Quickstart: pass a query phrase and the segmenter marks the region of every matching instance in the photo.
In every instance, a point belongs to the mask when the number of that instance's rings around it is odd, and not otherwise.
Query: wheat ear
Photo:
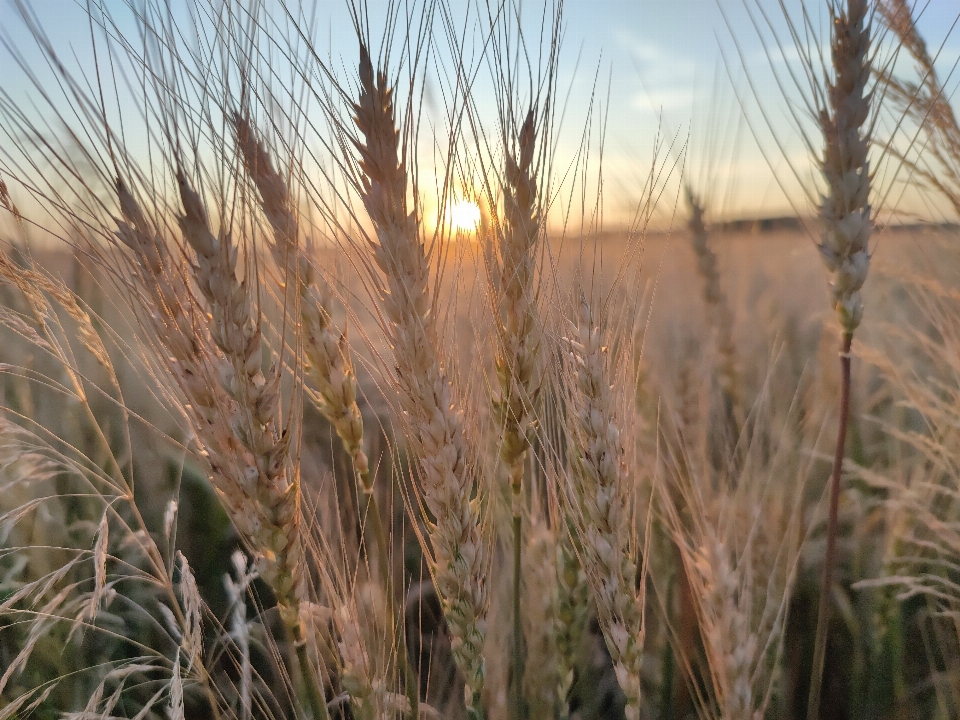
[[[642,647],[644,631],[642,613],[644,583],[637,594],[637,567],[626,541],[632,534],[627,501],[624,454],[619,425],[615,416],[613,394],[608,380],[607,351],[603,346],[601,329],[587,300],[581,298],[575,337],[568,340],[572,374],[569,458],[576,486],[571,493],[571,502],[576,503],[575,517],[582,550],[581,561],[589,583],[619,684],[626,695],[626,720],[638,720],[640,711]]]
[[[288,299],[298,303],[304,351],[309,375],[319,394],[318,408],[335,429],[352,461],[366,494],[373,493],[368,460],[363,448],[363,421],[356,399],[357,382],[345,336],[336,332],[330,318],[330,293],[324,282],[318,278],[301,245],[299,225],[284,179],[274,168],[268,152],[256,136],[246,116],[236,114],[234,120],[237,142],[246,172],[257,187],[261,207],[273,230],[275,240],[269,247],[288,287],[295,286],[296,296]]]
[[[294,637],[301,671],[315,719],[327,718],[326,706],[306,656],[299,611],[305,592],[302,539],[300,535],[299,484],[289,459],[289,433],[275,427],[279,409],[279,371],[269,382],[261,372],[262,354],[260,321],[253,318],[247,287],[236,276],[237,250],[226,237],[217,238],[210,232],[202,202],[180,171],[177,180],[185,213],[179,218],[183,234],[196,253],[193,277],[206,300],[207,308],[184,304],[194,296],[160,236],[152,231],[141,208],[122,181],[116,182],[122,219],[118,221],[118,238],[135,252],[136,271],[144,287],[144,307],[156,337],[169,355],[168,368],[181,392],[210,469],[213,483],[242,538],[257,558],[258,573],[275,593],[281,618]]]
[[[540,232],[540,221],[537,203],[537,179],[532,165],[536,139],[533,111],[526,117],[519,134],[516,153],[507,155],[505,176],[503,221],[498,233],[498,257],[495,286],[499,301],[497,328],[500,342],[496,362],[499,390],[494,400],[494,407],[501,425],[502,439],[499,455],[509,471],[514,501],[513,513],[515,517],[521,514],[520,497],[522,487],[523,461],[531,442],[532,408],[541,387],[539,362],[539,339],[536,332],[537,310],[537,289],[534,282],[536,255]]]
[[[709,245],[709,238],[704,218],[705,211],[702,201],[696,196],[691,187],[687,186],[686,194],[690,212],[688,223],[699,274],[704,282],[703,297],[713,329],[717,353],[720,359],[719,379],[730,431],[738,432],[734,414],[739,402],[739,381],[736,364],[736,352],[733,337],[733,315],[721,284],[716,255]]]
[[[484,676],[482,652],[485,634],[486,594],[486,547],[481,535],[479,510],[473,498],[473,477],[469,464],[462,417],[438,353],[439,339],[429,296],[429,260],[419,232],[417,215],[407,210],[407,179],[405,166],[399,159],[399,132],[395,123],[392,93],[384,71],[375,72],[367,49],[361,44],[360,96],[354,107],[356,124],[364,139],[356,141],[363,176],[361,191],[363,204],[375,228],[377,240],[371,243],[375,260],[385,278],[380,298],[396,363],[396,381],[401,408],[411,432],[410,438],[419,466],[424,501],[433,518],[428,530],[433,552],[433,574],[450,631],[454,658],[466,680],[465,693],[468,708],[476,717],[481,714],[480,698]]]
[[[556,545],[557,588],[558,592],[556,628],[557,664],[557,675],[558,679],[557,698],[559,708],[558,717],[564,720],[570,718],[569,696],[573,685],[575,662],[590,612],[590,589],[577,552],[571,529],[564,528],[559,534]]]
[[[832,273],[833,303],[842,328],[841,370],[842,374],[839,426],[831,478],[827,541],[820,595],[813,667],[808,705],[808,719],[818,718],[835,560],[839,494],[850,399],[850,353],[853,335],[862,318],[863,306],[860,290],[866,278],[870,261],[868,245],[872,229],[871,208],[869,204],[870,174],[867,158],[870,142],[870,127],[867,121],[870,114],[871,96],[866,90],[871,74],[871,42],[867,0],[848,0],[846,12],[841,12],[833,18],[832,56],[835,76],[826,89],[827,107],[820,108],[820,125],[826,142],[820,169],[828,185],[820,210],[823,228],[820,252],[828,271]]]
[[[299,485],[293,469],[288,465],[289,433],[277,426],[280,374],[274,365],[266,378],[261,368],[264,356],[260,320],[254,317],[249,287],[237,275],[238,248],[227,234],[213,235],[201,200],[181,171],[177,177],[184,213],[178,218],[184,237],[195,252],[194,278],[206,301],[210,313],[209,332],[220,354],[213,357],[222,389],[233,402],[229,423],[232,429],[235,443],[245,461],[241,481],[251,486],[261,509],[262,526],[255,535],[255,548],[261,555],[260,575],[277,593],[285,623],[291,627],[299,626],[298,605],[304,594],[301,541],[299,531]]]
[[[536,141],[534,114],[531,109],[522,125],[513,152],[507,152],[506,159],[502,222],[497,233],[497,256],[492,287],[499,302],[496,309],[499,346],[495,362],[499,386],[493,404],[500,430],[500,457],[509,474],[512,502],[513,556],[513,630],[511,659],[513,691],[511,698],[514,716],[519,717],[523,712],[524,639],[522,634],[521,595],[523,488],[524,461],[531,443],[533,407],[541,387],[538,362],[539,341],[536,331],[538,289],[535,284],[536,255],[540,231],[536,172],[533,164]]]
[[[399,622],[393,596],[388,546],[364,446],[363,420],[357,401],[357,383],[346,335],[337,333],[330,316],[330,289],[314,270],[301,245],[299,223],[284,179],[274,168],[269,153],[258,138],[245,115],[235,114],[234,120],[237,142],[246,172],[258,189],[261,207],[273,229],[274,242],[269,246],[278,266],[283,271],[287,288],[296,287],[295,296],[286,299],[297,304],[301,323],[301,336],[309,377],[317,392],[317,407],[334,428],[351,460],[362,490],[367,500],[367,516],[370,521],[363,526],[373,532],[379,568],[394,625],[387,627],[391,634]],[[401,664],[407,671],[407,687],[414,712],[417,708],[417,684],[413,673],[407,662],[405,648],[401,645]],[[369,687],[362,690],[362,697],[374,697],[375,693]],[[358,682],[368,678],[364,672],[356,675]]]

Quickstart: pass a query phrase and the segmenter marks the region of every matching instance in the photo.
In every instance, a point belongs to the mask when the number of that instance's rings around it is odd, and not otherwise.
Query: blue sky
[[[812,170],[787,110],[787,102],[801,102],[798,89],[788,86],[786,100],[770,69],[796,68],[796,51],[788,46],[767,56],[761,41],[772,42],[774,31],[787,38],[778,0],[568,0],[564,8],[565,31],[559,79],[561,92],[570,91],[568,111],[558,144],[558,166],[565,164],[578,147],[591,94],[596,91],[606,111],[603,169],[606,222],[619,224],[635,209],[643,182],[649,173],[658,134],[665,142],[659,146],[659,162],[671,166],[683,156],[689,180],[710,198],[715,214],[735,216],[784,214],[806,207],[800,188],[786,164],[788,159],[802,176]],[[60,55],[89,69],[92,65],[84,0],[32,0],[33,8]],[[350,68],[356,60],[355,42],[344,1],[323,1],[316,9],[317,45]],[[960,11],[954,0],[930,0],[921,17],[919,28],[932,49],[939,48]],[[45,78],[42,58],[24,32],[12,0],[0,0],[0,26]],[[32,91],[0,48],[3,88],[20,102]],[[944,47],[940,61],[945,76],[960,56],[960,33],[954,32]],[[103,0],[122,19],[122,27],[134,37],[136,26],[123,0]],[[523,0],[522,11],[532,33],[543,4]],[[669,216],[680,184],[672,182],[660,202],[660,214]],[[451,12],[458,19],[468,11],[466,0],[450,0]],[[775,27],[756,30],[749,16],[759,19],[765,12]],[[825,20],[825,5],[808,1],[811,14]],[[384,6],[370,2],[374,27]],[[784,0],[793,13],[800,7],[798,0]],[[780,138],[780,148],[773,141],[772,132]],[[773,180],[775,171],[784,187]],[[761,104],[769,120],[759,114]]]

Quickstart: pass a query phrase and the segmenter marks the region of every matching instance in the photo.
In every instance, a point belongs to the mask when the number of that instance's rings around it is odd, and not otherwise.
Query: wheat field
[[[789,34],[767,40],[794,43],[803,72],[789,75],[803,102],[783,91],[813,172],[796,171],[787,146],[771,168],[802,181],[794,216],[772,219],[724,217],[689,136],[661,137],[621,223],[603,222],[603,102],[596,101],[572,158],[563,155],[563,3],[479,3],[464,22],[448,2],[346,4],[356,49],[348,66],[322,51],[308,9],[287,1],[189,0],[185,17],[163,2],[131,3],[122,22],[106,4],[87,2],[94,67],[76,67],[19,0],[24,38],[4,37],[5,51],[33,81],[29,102],[0,86],[0,720],[527,719],[719,720],[960,718],[960,225],[898,211],[898,198],[911,193],[960,213],[960,131],[950,101],[950,66],[926,46],[907,0],[808,0],[797,10],[781,4]],[[35,43],[56,81],[33,74],[17,42]],[[769,20],[731,33],[771,32]]]

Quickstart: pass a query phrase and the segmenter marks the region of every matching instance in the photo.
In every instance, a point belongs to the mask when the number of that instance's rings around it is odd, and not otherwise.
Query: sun
[[[454,232],[472,233],[476,231],[481,221],[481,210],[477,204],[468,200],[461,200],[449,204],[447,208],[449,221],[451,228]]]

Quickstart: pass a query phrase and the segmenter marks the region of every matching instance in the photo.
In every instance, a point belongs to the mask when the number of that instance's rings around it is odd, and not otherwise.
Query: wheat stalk
[[[541,385],[539,362],[539,339],[536,333],[538,288],[535,282],[536,251],[539,244],[540,230],[536,170],[533,164],[537,144],[533,110],[527,115],[506,157],[503,192],[503,217],[497,228],[497,256],[494,260],[492,287],[496,300],[495,309],[498,344],[496,367],[499,388],[493,399],[494,412],[499,424],[499,450],[501,462],[507,470],[511,492],[513,543],[513,627],[512,650],[513,714],[518,717],[522,714],[523,698],[524,655],[521,613],[522,521],[524,512],[523,497],[523,478],[526,454],[531,444],[535,406]]]
[[[262,577],[278,594],[285,623],[291,627],[298,625],[297,604],[303,591],[298,509],[298,485],[286,477],[287,434],[278,432],[274,426],[279,392],[278,377],[268,383],[261,372],[262,352],[259,327],[251,312],[248,288],[236,279],[237,249],[225,238],[215,238],[209,229],[200,199],[180,172],[178,182],[184,209],[180,225],[197,254],[196,281],[212,312],[206,333],[201,323],[201,312],[183,305],[192,295],[160,236],[151,232],[140,207],[121,181],[117,186],[123,220],[118,222],[118,237],[135,252],[139,273],[147,288],[148,316],[153,320],[156,337],[171,355],[171,371],[187,398],[202,445],[231,518],[257,555]],[[211,338],[213,347],[203,345],[204,336]]]
[[[372,243],[374,257],[387,282],[379,293],[396,364],[395,380],[414,451],[418,459],[423,496],[433,520],[429,525],[434,577],[452,638],[454,660],[466,679],[465,696],[470,713],[481,715],[480,699],[484,677],[483,649],[487,600],[485,579],[487,548],[480,531],[479,509],[473,499],[473,479],[463,427],[462,413],[454,398],[454,392],[438,355],[439,340],[429,295],[429,259],[420,237],[416,214],[407,211],[407,170],[399,158],[399,132],[395,123],[392,91],[382,70],[375,73],[367,48],[361,44],[360,95],[354,107],[356,125],[364,139],[355,143],[360,154],[363,179],[360,196],[376,230],[377,241]]]
[[[261,206],[274,231],[274,241],[270,247],[278,266],[283,270],[287,288],[293,285],[296,289],[295,297],[285,299],[299,306],[300,334],[309,376],[316,389],[317,408],[334,428],[351,460],[367,503],[368,522],[363,527],[372,530],[383,588],[388,598],[389,618],[387,629],[392,642],[396,627],[401,626],[394,597],[387,538],[382,522],[364,443],[363,418],[357,402],[357,381],[345,333],[338,334],[331,320],[329,287],[316,273],[301,245],[299,223],[284,179],[274,168],[267,150],[255,134],[246,115],[235,114],[234,121],[237,142],[246,172],[258,189]],[[412,712],[417,713],[418,700],[415,675],[407,660],[405,644],[402,640],[400,662],[406,675],[406,683]],[[368,687],[362,692],[365,698],[381,697]],[[365,680],[368,676],[361,672],[356,679]]]
[[[853,334],[862,320],[863,306],[860,290],[866,278],[870,261],[868,245],[872,228],[871,209],[869,204],[870,174],[867,156],[870,144],[870,127],[868,123],[872,96],[866,91],[871,73],[871,33],[867,0],[848,0],[846,11],[833,17],[832,55],[835,77],[828,85],[826,94],[828,106],[821,108],[819,119],[825,142],[821,171],[827,183],[827,192],[822,201],[820,213],[824,227],[819,248],[826,267],[833,274],[832,287],[833,302],[843,333],[841,359],[842,378],[839,427],[830,485],[829,518],[808,710],[810,720],[818,716],[833,580],[840,485],[850,401],[850,353]]]
[[[541,387],[539,361],[539,339],[536,332],[538,287],[535,283],[536,250],[539,243],[540,230],[536,173],[532,166],[536,142],[534,115],[530,110],[518,134],[515,154],[507,154],[505,172],[503,220],[497,231],[498,257],[496,264],[494,288],[499,304],[497,315],[497,331],[499,342],[496,364],[499,391],[493,400],[501,431],[500,458],[508,469],[513,497],[514,518],[522,514],[521,501],[523,462],[530,445],[534,406]]]
[[[274,168],[267,150],[255,134],[246,115],[236,114],[233,119],[238,146],[245,170],[258,189],[260,204],[274,232],[274,242],[269,245],[279,268],[283,271],[286,287],[296,287],[296,295],[287,300],[297,303],[301,324],[301,337],[307,362],[307,369],[319,395],[318,409],[334,427],[352,461],[365,493],[369,495],[373,492],[368,460],[363,448],[363,425],[362,416],[356,401],[357,383],[345,335],[337,333],[330,316],[330,290],[314,270],[301,245],[299,223],[284,179]]]

